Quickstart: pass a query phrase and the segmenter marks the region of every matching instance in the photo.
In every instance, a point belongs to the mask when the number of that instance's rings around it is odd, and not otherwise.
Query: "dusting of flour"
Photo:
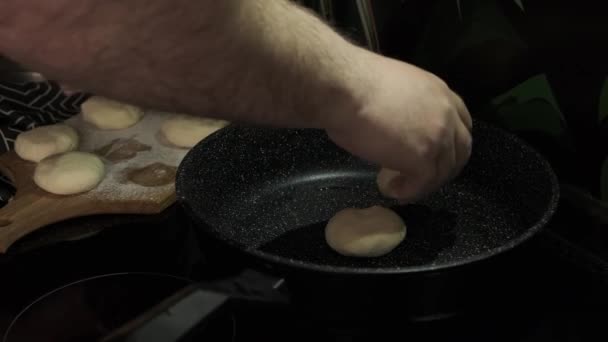
[[[83,120],[80,114],[64,122],[78,131],[80,138],[79,151],[93,152],[110,143],[115,139],[134,139],[152,148],[148,151],[138,152],[134,158],[113,163],[105,159],[106,174],[101,183],[94,189],[81,195],[101,200],[140,201],[146,201],[161,202],[174,193],[175,189],[175,183],[154,187],[148,187],[125,181],[125,169],[142,168],[150,164],[158,162],[177,167],[187,153],[186,149],[175,148],[162,144],[158,139],[158,132],[163,121],[175,114],[162,112],[147,111],[141,120],[136,124],[126,129],[118,130],[100,130]]]

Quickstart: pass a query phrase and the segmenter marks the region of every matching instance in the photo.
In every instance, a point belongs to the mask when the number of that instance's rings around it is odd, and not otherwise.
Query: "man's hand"
[[[49,78],[90,92],[150,108],[208,116],[231,121],[241,121],[287,127],[325,128],[335,142],[354,154],[400,173],[399,177],[390,174],[385,191],[392,197],[410,200],[435,189],[456,174],[465,163],[470,153],[470,117],[462,101],[438,78],[413,66],[377,55],[352,45],[310,13],[285,0],[132,0],[116,1],[94,0],[29,1],[3,0],[0,4],[0,52]]]
[[[363,52],[361,57],[367,61],[360,64],[367,67],[360,72],[369,74],[366,79],[372,81],[358,83],[365,88],[358,91],[363,95],[360,110],[355,113],[346,113],[336,116],[327,130],[330,137],[338,144],[352,153],[370,161],[375,162],[386,168],[380,172],[378,180],[380,189],[385,195],[405,201],[414,200],[438,188],[445,182],[455,177],[466,163],[471,153],[471,117],[462,100],[441,80],[435,76],[414,66],[387,58]]]

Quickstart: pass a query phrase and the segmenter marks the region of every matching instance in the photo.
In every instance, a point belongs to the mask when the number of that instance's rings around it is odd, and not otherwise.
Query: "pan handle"
[[[276,278],[251,270],[246,270],[240,274],[217,282],[201,283],[187,286],[136,318],[130,321],[100,340],[102,342],[185,342],[195,338],[196,333],[204,328],[205,323],[217,316],[230,311],[232,307],[237,307],[245,302],[261,305],[273,306],[286,304],[290,301],[282,289],[284,281],[280,278]]]

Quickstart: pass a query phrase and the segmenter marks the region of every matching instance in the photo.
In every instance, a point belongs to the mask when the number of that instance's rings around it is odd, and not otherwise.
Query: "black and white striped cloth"
[[[0,82],[0,153],[12,150],[17,135],[22,132],[40,126],[61,122],[80,112],[80,105],[87,99],[87,94],[82,93],[66,94],[57,83],[50,81],[46,82],[40,82],[19,84],[5,83]],[[4,175],[0,175],[0,206],[5,205],[15,192],[14,186]]]

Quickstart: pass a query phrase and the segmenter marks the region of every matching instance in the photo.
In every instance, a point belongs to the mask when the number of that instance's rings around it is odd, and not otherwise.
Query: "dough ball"
[[[43,126],[37,127],[31,130],[19,134],[15,142],[14,149],[18,156],[25,160],[36,162],[53,155],[75,150],[78,146],[79,138],[76,130],[69,126],[64,124],[57,124],[55,125]]]
[[[330,247],[339,253],[347,256],[364,257],[376,257],[384,255],[390,252],[402,242],[406,234],[406,226],[400,217],[395,213],[389,209],[379,206],[373,206],[365,209],[348,208],[340,211],[333,216],[329,221],[325,230],[325,237],[327,242]]]
[[[160,130],[163,137],[171,144],[178,147],[186,148],[190,148],[194,146],[199,142],[211,134],[227,125],[227,121],[211,119],[182,115],[179,115],[168,119],[163,123]]]
[[[393,188],[391,188],[391,181],[399,176],[401,172],[395,171],[390,169],[382,168],[379,172],[377,176],[377,185],[379,190],[381,194],[389,198],[399,199],[395,193]]]
[[[34,182],[41,188],[50,193],[61,195],[69,195],[88,191],[96,187],[104,177],[105,169],[103,162],[97,155],[85,152],[69,152],[47,158],[41,161],[37,166],[34,173]]]
[[[143,115],[143,110],[138,107],[101,97],[97,96],[93,96],[85,101],[81,107],[82,114],[85,121],[92,124],[98,128],[104,130],[113,130],[124,129],[134,125],[142,119]]]

